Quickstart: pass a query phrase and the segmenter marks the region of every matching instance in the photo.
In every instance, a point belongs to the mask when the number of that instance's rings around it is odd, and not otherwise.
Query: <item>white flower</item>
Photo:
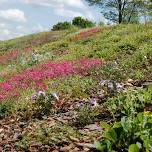
[[[45,96],[45,92],[44,91],[40,91],[37,93],[39,97],[40,96],[42,95]]]
[[[101,80],[99,84],[99,85],[104,86],[108,84],[109,82],[109,80]]]

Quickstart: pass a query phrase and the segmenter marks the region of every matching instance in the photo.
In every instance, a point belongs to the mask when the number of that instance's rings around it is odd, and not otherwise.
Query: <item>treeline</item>
[[[52,31],[64,30],[72,28],[74,26],[81,28],[87,28],[95,26],[95,25],[96,24],[91,21],[87,19],[85,19],[81,17],[76,17],[71,21],[73,22],[66,22],[68,21],[63,22],[59,22],[53,26]]]

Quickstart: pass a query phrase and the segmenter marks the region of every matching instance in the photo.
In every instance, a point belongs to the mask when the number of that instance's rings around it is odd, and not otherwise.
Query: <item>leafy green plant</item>
[[[51,111],[52,104],[52,100],[53,100],[51,95],[48,93],[44,94],[43,92],[39,92],[37,98],[36,96],[36,101],[34,102],[32,106],[33,112],[33,116],[37,118],[40,118],[45,115],[49,115]]]
[[[96,116],[99,115],[99,109],[97,107],[93,107],[89,105],[85,105],[83,106],[78,108],[77,111],[78,112],[77,115],[75,122],[75,124],[82,127],[91,123],[94,121]]]
[[[56,91],[54,92],[58,92],[62,90],[62,91],[64,94],[68,94],[71,98],[78,98],[76,97],[88,98],[89,96],[88,92],[87,94],[86,91],[87,89],[91,89],[96,84],[93,80],[93,79],[89,77],[85,77],[77,75],[73,75],[66,78],[65,76],[65,78],[57,79],[51,82],[51,87]]]
[[[14,105],[10,102],[1,102],[0,105],[0,119],[2,119],[7,113],[11,112],[11,110],[13,106]]]
[[[125,116],[134,115],[138,113],[138,111],[143,111],[144,108],[146,104],[148,104],[152,99],[152,88],[150,85],[148,89],[137,90],[131,89],[132,90],[127,90],[124,92],[120,93],[115,97],[109,98],[105,104],[105,105],[110,113],[111,113],[114,118],[119,118],[117,117]]]
[[[21,149],[25,151],[28,151],[29,141],[30,140],[26,137],[23,137],[20,141],[15,144],[18,149]]]
[[[122,150],[127,152],[129,149],[129,152],[139,152],[139,150],[142,151],[147,152],[152,151],[152,117],[144,114],[145,113],[140,113],[136,116],[138,117],[123,117],[120,122],[116,122],[111,126],[105,122],[101,122],[101,126],[104,130],[103,138],[102,140],[95,143],[96,148],[102,152],[121,151],[123,151]]]
[[[37,126],[30,131],[32,132],[27,132],[23,134],[23,138],[18,142],[16,144],[20,149],[27,150],[29,149],[30,145],[32,142],[36,142],[39,143],[40,146],[43,145],[55,146],[59,144],[66,143],[70,142],[73,138],[80,138],[81,140],[81,134],[76,130],[70,126],[67,125],[62,123],[58,123],[51,125],[53,126],[48,127],[44,127],[44,124],[39,122],[36,122],[35,126]]]

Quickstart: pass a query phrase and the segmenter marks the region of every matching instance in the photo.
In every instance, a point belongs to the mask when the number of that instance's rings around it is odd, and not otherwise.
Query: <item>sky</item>
[[[90,6],[84,1],[86,0],[0,0],[0,40],[5,40],[10,39],[21,36],[39,32],[51,30],[51,27],[55,24],[60,21],[71,21],[74,17],[79,16],[90,19],[94,22],[98,22],[100,21],[105,22],[105,20],[101,13],[99,8]]]

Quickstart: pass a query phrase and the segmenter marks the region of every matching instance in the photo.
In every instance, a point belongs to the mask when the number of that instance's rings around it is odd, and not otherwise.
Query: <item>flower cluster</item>
[[[93,28],[83,32],[81,32],[73,37],[72,39],[75,40],[80,40],[81,38],[85,38],[93,35],[101,31],[101,29],[100,29],[96,27],[97,28]]]
[[[124,90],[124,84],[122,83],[113,82],[109,80],[101,80],[99,84],[101,87],[107,87],[108,91],[113,91],[120,92]]]
[[[13,50],[8,52],[3,55],[0,56],[0,64],[4,64],[8,62],[9,61],[14,60],[23,53],[29,52],[34,49],[31,48],[26,48],[21,51],[20,49],[20,51],[18,50]]]
[[[34,94],[29,98],[26,99],[30,100],[29,99],[34,101],[38,99],[40,96],[44,96],[45,97],[46,96],[46,92],[44,91],[39,91]],[[49,97],[50,96],[57,100],[58,102],[59,98],[59,97],[56,93],[52,92],[54,93],[49,93]]]
[[[50,62],[43,64],[38,65],[30,69],[28,69],[19,74],[16,75],[7,80],[8,81],[2,82],[0,84],[0,101],[9,98],[19,96],[19,94],[20,90],[24,90],[30,88],[37,90],[46,90],[49,88],[48,87],[45,82],[49,80],[50,79],[55,78],[61,76],[67,76],[71,74],[83,74],[83,72],[92,67],[100,65],[103,63],[100,59],[79,59],[81,60],[71,61],[67,61],[55,63],[54,62]]]

